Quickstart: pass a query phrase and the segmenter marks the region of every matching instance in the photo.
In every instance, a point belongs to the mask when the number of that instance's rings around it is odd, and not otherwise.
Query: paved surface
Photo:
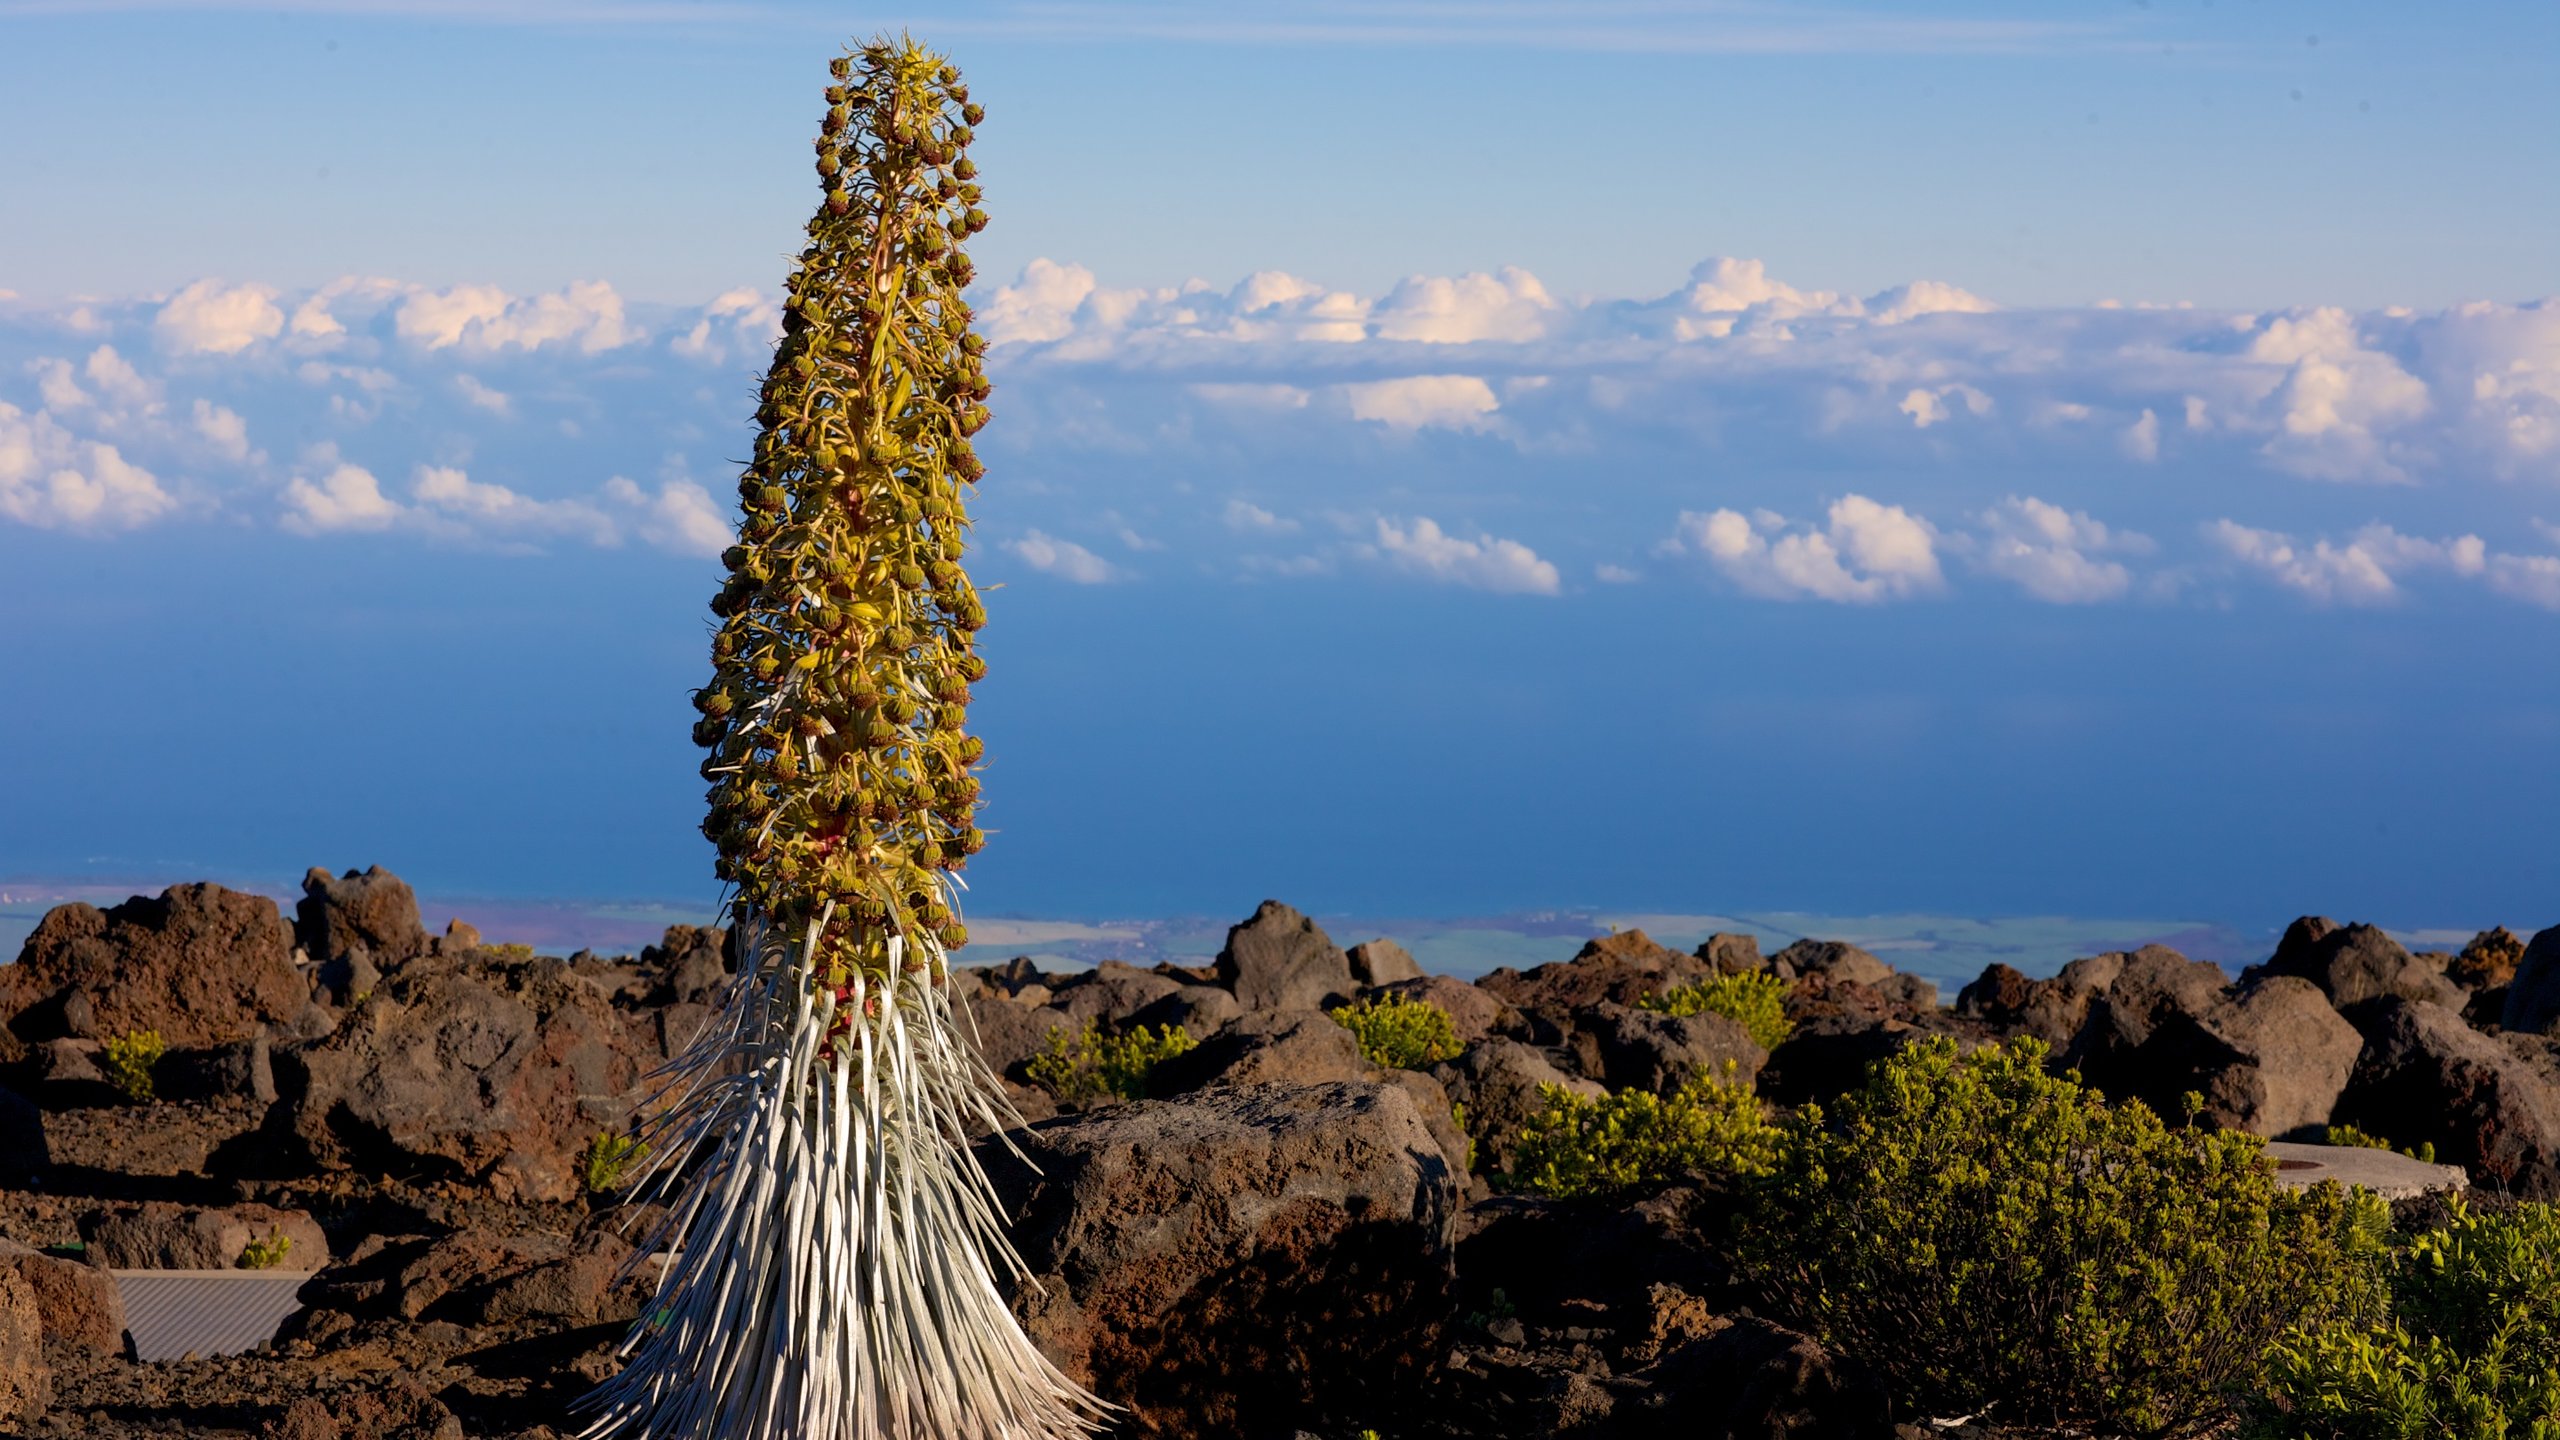
[[[2278,1183],[2304,1190],[2324,1180],[2335,1180],[2343,1186],[2361,1186],[2386,1199],[2410,1198],[2432,1190],[2467,1189],[2467,1175],[2461,1167],[2423,1162],[2399,1153],[2374,1148],[2277,1142],[2265,1148],[2278,1165]]]
[[[142,1362],[243,1353],[273,1338],[282,1321],[300,1307],[295,1294],[312,1273],[299,1271],[213,1270],[113,1270],[137,1357]]]

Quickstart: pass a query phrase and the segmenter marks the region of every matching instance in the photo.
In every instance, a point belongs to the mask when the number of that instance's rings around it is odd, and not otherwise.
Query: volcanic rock
[[[2492,1038],[2472,1030],[2452,1011],[2430,1003],[2386,997],[2359,1008],[2358,1021],[2365,1038],[2351,1078],[2336,1107],[2336,1119],[2407,1147],[2433,1142],[2439,1161],[2464,1166],[2475,1182],[2537,1198],[2560,1198],[2560,1092],[2546,1054],[2518,1047],[2535,1037]]]
[[[41,1312],[33,1288],[12,1268],[0,1267],[0,1423],[14,1429],[17,1422],[34,1420],[49,1406],[52,1390],[52,1376],[43,1356]]]
[[[1493,1038],[1473,1046],[1456,1059],[1431,1066],[1426,1072],[1440,1082],[1450,1099],[1465,1109],[1468,1131],[1476,1140],[1478,1168],[1507,1174],[1513,1166],[1519,1129],[1546,1106],[1544,1087],[1553,1086],[1587,1098],[1599,1098],[1607,1093],[1600,1084],[1560,1071],[1546,1053],[1513,1039]]]
[[[1802,939],[1789,944],[1770,958],[1769,967],[1782,977],[1790,979],[1812,974],[1822,974],[1837,980],[1880,986],[1894,976],[1892,969],[1877,957],[1857,946],[1843,942]]]
[[[124,1350],[125,1315],[121,1294],[112,1275],[97,1266],[49,1256],[5,1238],[0,1238],[0,1270],[13,1271],[30,1289],[36,1304],[45,1342],[100,1356],[121,1355]]]
[[[1681,1017],[1604,1002],[1579,1017],[1576,1053],[1587,1043],[1591,1056],[1582,1069],[1613,1090],[1632,1088],[1667,1094],[1698,1075],[1729,1077],[1748,1084],[1770,1057],[1741,1024],[1721,1014],[1703,1013]]]
[[[1391,939],[1379,938],[1351,947],[1347,955],[1353,979],[1360,987],[1373,987],[1420,979],[1424,973],[1413,957],[1402,945]]]
[[[1769,968],[1769,961],[1761,955],[1757,938],[1749,934],[1718,932],[1709,936],[1696,950],[1696,956],[1708,963],[1715,974],[1727,976],[1759,972]]]
[[[2560,1020],[2560,925],[2538,931],[2519,958],[2503,1012],[2503,1028],[2512,1032],[2541,1033],[2551,1031]]]
[[[304,896],[298,904],[295,935],[311,958],[326,965],[362,952],[372,965],[386,970],[427,952],[429,938],[420,921],[415,894],[407,884],[377,865],[361,872],[351,869],[334,878],[325,868],[313,867],[303,881]]]
[[[1277,900],[1265,900],[1251,919],[1230,929],[1225,947],[1216,956],[1216,975],[1246,1009],[1321,1009],[1349,997],[1356,988],[1348,958],[1312,920]]]
[[[2464,1001],[2463,990],[2440,971],[2419,960],[2381,929],[2361,923],[2340,927],[2323,917],[2303,917],[2290,926],[2269,961],[2242,974],[2244,983],[2266,976],[2298,976],[2316,985],[2334,1007],[2342,1009],[2385,995],[2427,1001],[2457,1009]]]
[[[1419,978],[1389,983],[1369,992],[1372,997],[1393,996],[1434,1006],[1449,1014],[1454,1034],[1461,1046],[1472,1045],[1499,1031],[1509,1031],[1525,1023],[1515,1009],[1490,992],[1478,986],[1445,975],[1425,975]]]
[[[1159,1061],[1148,1074],[1148,1094],[1162,1098],[1216,1085],[1368,1081],[1374,1069],[1363,1057],[1354,1034],[1324,1014],[1308,1011],[1264,1010],[1247,1014],[1213,1034],[1187,1052]]]
[[[2355,1029],[2331,1007],[2313,983],[2294,976],[2272,976],[2227,992],[2220,968],[2155,946],[2126,957],[2117,975],[2091,1002],[2086,1020],[2063,1058],[2116,1101],[2139,1099],[2163,1116],[2176,1120],[2190,1091],[2203,1096],[2203,1116],[2217,1125],[2272,1137],[2306,1126],[2326,1125],[2363,1044]]]
[[[96,1209],[80,1217],[80,1228],[90,1263],[110,1269],[167,1269],[216,1270],[240,1267],[250,1244],[280,1238],[288,1244],[278,1269],[313,1272],[328,1263],[329,1248],[326,1236],[308,1213],[251,1203],[207,1210],[158,1200]]]
[[[1013,1133],[1024,1158],[989,1140],[978,1151],[1006,1198],[1017,1243],[1039,1284],[1019,1287],[1016,1308],[1036,1343],[1069,1375],[1129,1409],[1125,1434],[1285,1436],[1341,1410],[1390,1407],[1409,1391],[1430,1362],[1448,1287],[1456,1181],[1405,1091],[1376,1084],[1221,1086],[1180,1099],[1116,1106]]]
[[[278,1052],[276,1123],[325,1168],[392,1166],[487,1180],[501,1197],[560,1201],[576,1195],[575,1160],[600,1130],[618,1127],[629,1113],[642,1069],[642,1041],[614,1010],[600,986],[557,959],[494,960],[479,951],[466,964],[440,960],[406,965],[323,1042]]]
[[[22,949],[10,993],[21,1007],[8,1023],[18,1036],[31,1042],[71,1036],[102,1040],[135,1031],[155,1031],[172,1047],[213,1045],[252,1037],[262,1024],[291,1025],[309,1006],[308,988],[291,960],[292,934],[272,900],[202,883],[173,886],[155,898],[136,897],[106,911],[81,903],[59,905],[45,915]]]

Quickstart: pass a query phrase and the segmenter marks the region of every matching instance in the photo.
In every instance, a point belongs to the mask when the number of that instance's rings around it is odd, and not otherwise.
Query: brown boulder
[[[1891,968],[1873,954],[1846,942],[1802,939],[1789,944],[1770,958],[1769,967],[1784,979],[1819,974],[1838,980],[1880,986],[1895,976]]]
[[[408,885],[378,865],[361,872],[351,869],[338,877],[317,866],[308,871],[303,882],[304,897],[297,904],[296,936],[309,957],[324,964],[362,953],[377,967],[388,969],[427,952],[430,938],[421,923],[415,895]]]
[[[2271,1137],[2327,1123],[2362,1049],[2362,1039],[2309,980],[2277,975],[2228,991],[2220,968],[2160,947],[2148,947],[2127,958],[2115,979],[2091,1001],[2086,1021],[2063,1058],[2114,1100],[2139,1099],[2162,1116],[2176,1120],[2190,1092],[2203,1096],[2203,1117],[2216,1125]]]
[[[80,902],[56,907],[44,916],[21,950],[13,991],[21,1007],[9,1024],[22,1039],[38,1042],[70,1035],[100,1040],[136,1031],[156,1031],[171,1047],[204,1046],[249,1039],[265,1024],[289,1026],[309,1008],[309,988],[291,961],[292,936],[273,900],[208,884],[185,884],[102,911]]]
[[[112,1276],[97,1266],[53,1257],[0,1237],[0,1270],[11,1270],[28,1285],[37,1307],[45,1341],[95,1355],[114,1356],[124,1353],[125,1314],[121,1294]]]
[[[2405,1146],[2433,1143],[2440,1161],[2463,1166],[2477,1183],[2541,1199],[2560,1198],[2560,1093],[2547,1052],[2532,1048],[2534,1036],[2482,1036],[2442,1006],[2387,996],[2359,1008],[2357,1019],[2365,1038],[2351,1078],[2336,1107],[2336,1119]]]
[[[577,1159],[599,1131],[622,1125],[637,1097],[644,1055],[639,1027],[626,1026],[598,984],[557,959],[495,960],[484,954],[461,966],[431,960],[404,967],[323,1042],[277,1052],[278,1123],[323,1167],[380,1166],[443,1173],[490,1182],[502,1199],[567,1200],[578,1194]]]
[[[1347,957],[1312,920],[1277,900],[1265,900],[1252,918],[1231,928],[1214,966],[1219,982],[1231,990],[1245,1009],[1319,1009],[1349,997],[1356,988]]]
[[[1769,968],[1769,961],[1762,956],[1756,935],[1719,932],[1709,936],[1694,952],[1698,958],[1707,962],[1715,974],[1726,976],[1760,972]]]
[[[1355,984],[1363,987],[1373,987],[1420,979],[1424,973],[1408,950],[1393,939],[1379,938],[1352,947],[1346,952]]]
[[[1622,1403],[1616,1408],[1630,1437],[1721,1436],[1759,1440],[1884,1440],[1893,1434],[1889,1398],[1881,1384],[1860,1366],[1832,1353],[1811,1337],[1764,1319],[1746,1316],[1724,1324],[1707,1337],[1692,1341],[1634,1376],[1648,1387],[1642,1405]]]
[[[1626,930],[1588,942],[1571,960],[1540,965],[1524,972],[1504,966],[1476,982],[1480,988],[1520,1010],[1531,1019],[1532,1037],[1542,1043],[1559,1043],[1576,1028],[1575,1014],[1605,1001],[1631,1007],[1672,987],[1707,980],[1716,972],[1706,961],[1661,947],[1641,930]]]
[[[52,1391],[52,1375],[43,1357],[43,1327],[37,1298],[31,1286],[12,1268],[0,1267],[0,1424],[13,1429],[18,1422],[32,1421],[48,1408]]]
[[[2540,1033],[2552,1030],[2560,1020],[2560,925],[2537,932],[2519,958],[2503,1011],[2503,1028],[2511,1032]]]
[[[1366,1081],[1374,1078],[1374,1068],[1363,1057],[1353,1033],[1324,1014],[1314,1012],[1265,1010],[1249,1013],[1206,1038],[1189,1051],[1158,1062],[1147,1076],[1148,1094],[1162,1098],[1216,1085]]]
[[[1581,1016],[1575,1043],[1584,1073],[1602,1081],[1611,1090],[1635,1088],[1665,1095],[1698,1076],[1727,1077],[1749,1083],[1770,1057],[1741,1024],[1721,1014],[1705,1013],[1682,1017],[1604,1002]]]
[[[1139,1436],[1287,1436],[1300,1426],[1322,1429],[1340,1412],[1396,1408],[1429,1367],[1449,1281],[1456,1181],[1405,1090],[1377,1084],[1223,1086],[1180,1099],[1119,1106],[1013,1133],[1025,1156],[989,1140],[979,1154],[1006,1197],[1015,1239],[1038,1284],[1019,1286],[1016,1308],[1032,1338],[1064,1372],[1129,1410],[1123,1433]]]
[[[2303,917],[2290,926],[2270,960],[2243,973],[2243,982],[2270,976],[2294,976],[2313,982],[2333,1006],[2342,1009],[2387,995],[2459,1008],[2465,999],[2461,988],[2439,970],[2418,959],[2378,927],[2359,923],[2340,927],[2322,917]]]
[[[1523,1024],[1522,1018],[1514,1008],[1484,988],[1449,976],[1435,974],[1376,987],[1371,996],[1397,996],[1407,1000],[1431,1004],[1450,1016],[1454,1033],[1461,1047],[1475,1044],[1498,1031],[1505,1031]]]
[[[327,1237],[308,1213],[251,1203],[210,1209],[157,1201],[113,1205],[84,1213],[79,1223],[90,1264],[110,1269],[218,1270],[240,1268],[250,1244],[280,1237],[289,1244],[277,1270],[316,1271],[329,1261]]]
[[[1081,975],[1061,977],[1051,982],[1052,1003],[1075,1027],[1090,1019],[1115,1025],[1130,1020],[1138,1011],[1183,989],[1180,983],[1172,979],[1116,961],[1105,961]]]
[[[1599,1098],[1607,1093],[1600,1085],[1558,1069],[1546,1053],[1515,1040],[1495,1037],[1472,1047],[1456,1059],[1429,1067],[1427,1073],[1440,1082],[1451,1101],[1464,1108],[1467,1130],[1476,1142],[1477,1169],[1495,1173],[1509,1173],[1516,1157],[1518,1133],[1524,1124],[1546,1106],[1545,1087],[1554,1086],[1587,1098]]]

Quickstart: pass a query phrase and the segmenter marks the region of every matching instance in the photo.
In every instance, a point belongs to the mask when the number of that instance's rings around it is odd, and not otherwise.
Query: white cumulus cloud
[[[259,342],[276,337],[284,329],[285,315],[276,303],[277,293],[272,287],[254,284],[230,286],[209,279],[196,281],[170,298],[160,309],[153,324],[162,346],[176,353],[235,354]]]
[[[1830,504],[1823,528],[1795,524],[1765,510],[1748,517],[1731,509],[1682,513],[1668,550],[1697,555],[1745,592],[1775,599],[1813,598],[1842,603],[1874,603],[1932,593],[1944,588],[1933,526],[1904,509],[1851,493]]]
[[[0,516],[36,528],[99,532],[136,528],[165,516],[177,503],[150,472],[127,460],[115,445],[76,437],[42,410],[31,414],[0,401]]]
[[[1018,539],[1003,542],[1002,547],[1035,570],[1078,584],[1101,584],[1124,578],[1126,573],[1090,550],[1072,541],[1052,536],[1034,528]]]
[[[2392,602],[2402,593],[2398,579],[2413,571],[2442,570],[2459,577],[2474,578],[2486,575],[2490,563],[2484,541],[2474,534],[2440,541],[2403,534],[2386,525],[2369,525],[2340,543],[2321,538],[2304,545],[2289,534],[2245,526],[2225,517],[2203,528],[2208,542],[2232,560],[2319,604],[2374,605]]]
[[[1465,375],[1419,375],[1393,379],[1345,384],[1340,388],[1354,419],[1379,423],[1398,429],[1442,428],[1464,430],[1482,428],[1499,408],[1499,400],[1483,378]]]
[[[1554,595],[1560,593],[1560,576],[1556,566],[1517,541],[1480,534],[1472,540],[1448,534],[1430,517],[1418,517],[1402,524],[1380,516],[1375,523],[1375,549],[1388,563],[1403,571],[1439,581],[1499,593]]]
[[[2059,604],[2086,604],[2121,598],[2131,588],[2132,574],[2120,561],[2098,558],[2112,552],[2146,554],[2154,547],[2148,537],[2112,529],[2083,512],[2074,512],[2036,498],[2012,496],[1981,515],[1985,530],[1975,549],[1974,562],[1979,569],[2012,582],[2036,599]]]

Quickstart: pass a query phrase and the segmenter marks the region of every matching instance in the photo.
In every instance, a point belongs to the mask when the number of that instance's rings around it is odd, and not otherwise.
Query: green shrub
[[[104,1046],[105,1072],[110,1083],[131,1101],[148,1102],[155,1098],[154,1069],[166,1052],[166,1043],[156,1030],[137,1030],[109,1039]]]
[[[1732,1080],[1730,1062],[1725,1077],[1697,1076],[1665,1098],[1636,1088],[1593,1099],[1554,1085],[1541,1086],[1544,1108],[1524,1124],[1516,1140],[1511,1186],[1528,1193],[1557,1197],[1617,1194],[1700,1170],[1747,1176],[1766,1173],[1774,1161],[1779,1132],[1748,1085]]]
[[[2371,1148],[2396,1152],[2426,1163],[2434,1163],[2436,1154],[2433,1142],[2428,1141],[2413,1149],[2399,1149],[2386,1140],[2363,1131],[2353,1126],[2333,1126],[2326,1127],[2322,1143],[2332,1146]]]
[[[1329,1011],[1331,1018],[1354,1033],[1363,1056],[1373,1064],[1396,1069],[1413,1069],[1457,1057],[1462,1052],[1449,1013],[1436,1005],[1392,993]]]
[[[646,1160],[649,1148],[634,1137],[613,1131],[603,1131],[594,1136],[581,1159],[580,1178],[584,1188],[589,1194],[605,1194],[618,1188],[629,1171]]]
[[[2007,1425],[2145,1436],[2199,1435],[2229,1425],[2241,1394],[2261,1382],[2269,1347],[2300,1322],[2373,1317],[2380,1309],[2378,1261],[2388,1213],[2366,1192],[2280,1190],[2256,1137],[2168,1126],[2142,1104],[2112,1106],[2072,1077],[2047,1073],[2046,1047],[2029,1039],[1960,1055],[1953,1041],[1934,1038],[1881,1064],[1828,1114],[1809,1106],[1790,1121],[1776,1172],[1748,1201],[1739,1248],[1742,1272],[1798,1323],[1877,1372],[1900,1401],[1927,1415],[1980,1415]]]
[[[1182,1026],[1168,1024],[1152,1030],[1141,1025],[1124,1034],[1105,1034],[1096,1021],[1088,1020],[1080,1031],[1052,1030],[1045,1039],[1043,1051],[1028,1063],[1027,1076],[1064,1102],[1082,1105],[1109,1095],[1132,1100],[1143,1094],[1146,1076],[1157,1062],[1191,1050],[1196,1042]]]
[[[2265,1440],[2398,1440],[2402,1437],[2445,1437],[2449,1440],[2560,1440],[2560,1212],[2547,1204],[2529,1204],[2499,1215],[2472,1213],[2457,1200],[2446,1225],[2416,1237],[2390,1257],[2387,1270],[2392,1312],[2388,1326],[2346,1321],[2309,1325],[2274,1348],[2267,1401],[2248,1429]]]
[[[292,1249],[292,1238],[276,1227],[271,1227],[269,1236],[262,1240],[252,1240],[245,1248],[238,1261],[240,1268],[255,1269],[272,1269],[282,1264]]]
[[[1712,1012],[1739,1022],[1762,1049],[1775,1049],[1793,1030],[1783,1006],[1792,983],[1767,972],[1749,972],[1671,988],[1659,995],[1641,998],[1640,1007],[1680,1017]]]

